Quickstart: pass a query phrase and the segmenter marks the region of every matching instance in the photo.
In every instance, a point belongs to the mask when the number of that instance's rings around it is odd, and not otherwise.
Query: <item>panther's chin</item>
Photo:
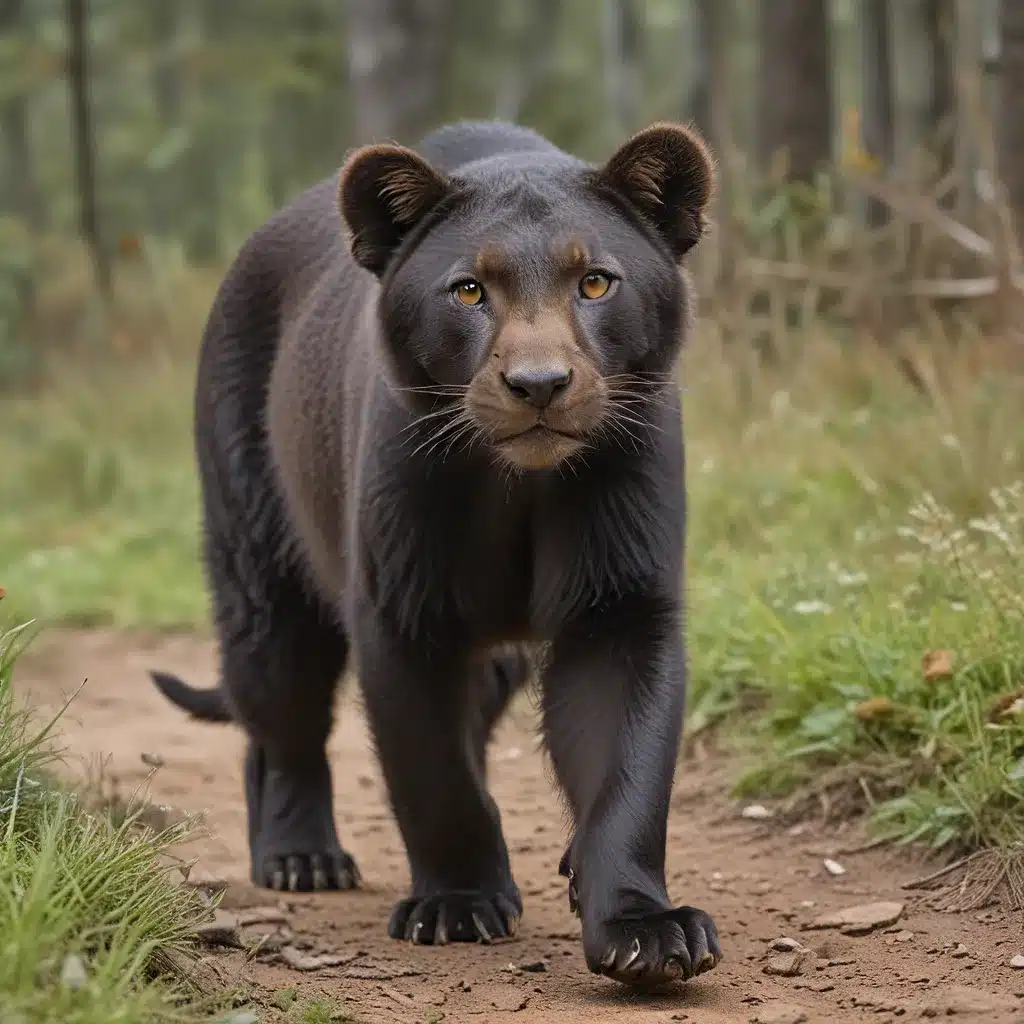
[[[539,423],[526,430],[498,441],[495,445],[503,461],[523,471],[554,469],[587,447],[586,442],[578,436],[555,430],[543,424]]]

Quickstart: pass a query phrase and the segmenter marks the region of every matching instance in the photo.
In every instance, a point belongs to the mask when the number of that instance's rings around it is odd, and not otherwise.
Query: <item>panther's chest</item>
[[[363,507],[359,562],[365,595],[405,635],[481,645],[512,640],[550,639],[564,622],[592,605],[645,587],[655,578],[674,571],[682,541],[682,524],[674,509],[653,502],[634,487],[579,495],[537,487],[516,492],[440,490],[426,500],[373,502]]]

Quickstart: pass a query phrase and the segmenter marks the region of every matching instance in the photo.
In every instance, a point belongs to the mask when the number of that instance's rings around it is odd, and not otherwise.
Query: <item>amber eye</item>
[[[586,299],[595,300],[603,297],[609,290],[611,286],[611,278],[602,273],[594,272],[583,277],[579,286],[581,296]]]
[[[474,306],[480,303],[483,298],[483,290],[481,285],[475,281],[469,280],[456,285],[453,290],[456,297],[461,304],[468,306]]]

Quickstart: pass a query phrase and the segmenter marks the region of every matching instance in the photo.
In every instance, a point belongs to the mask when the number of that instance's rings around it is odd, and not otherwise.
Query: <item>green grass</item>
[[[188,998],[182,981],[173,982],[156,965],[166,962],[167,951],[185,951],[190,931],[205,912],[194,891],[174,885],[160,856],[187,836],[187,826],[178,826],[158,835],[141,828],[133,814],[116,826],[107,817],[91,813],[85,802],[51,781],[57,758],[48,745],[49,726],[39,727],[25,712],[16,709],[10,683],[24,631],[0,631],[0,1019],[7,1024],[191,1024],[211,1017]]]
[[[86,374],[81,367],[62,373],[45,395],[29,398],[5,397],[0,406],[0,561],[5,585],[16,613],[85,625],[147,626],[168,627],[202,624],[207,608],[198,561],[199,525],[196,482],[191,453],[191,376],[180,367],[156,361]]]
[[[920,383],[914,387],[889,353],[865,343],[843,345],[823,335],[797,342],[770,367],[724,344],[707,325],[688,355],[686,407],[691,505],[690,562],[691,731],[719,724],[738,745],[747,768],[738,785],[743,793],[814,794],[840,813],[870,809],[881,832],[950,849],[981,845],[1012,846],[1024,840],[1024,715],[994,713],[994,703],[1024,685],[1023,521],[1024,441],[1020,409],[1024,369],[994,343],[932,341],[902,348]],[[46,619],[125,626],[206,626],[206,601],[197,560],[198,518],[191,444],[192,361],[180,359],[64,375],[45,395],[0,406],[0,465],[16,467],[0,495],[0,563],[11,599]],[[928,681],[921,660],[936,649],[954,653],[953,677]]]
[[[742,721],[740,749],[752,763],[738,783],[740,793],[797,794],[796,810],[808,796],[841,815],[869,808],[881,834],[951,849],[989,845],[1009,848],[1024,840],[1024,714],[997,713],[1024,684],[1024,467],[1020,367],[992,360],[977,366],[977,350],[916,353],[930,387],[921,395],[905,381],[890,358],[866,348],[857,358],[819,338],[816,351],[761,376],[744,408],[735,405],[736,377],[750,370],[734,357],[700,360],[691,381],[691,492],[694,509],[690,548],[691,640],[694,680],[690,727]],[[950,676],[925,671],[923,660],[930,652],[949,652],[953,662]]]

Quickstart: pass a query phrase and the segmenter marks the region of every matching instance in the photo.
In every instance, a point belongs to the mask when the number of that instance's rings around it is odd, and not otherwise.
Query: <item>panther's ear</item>
[[[705,212],[714,190],[714,162],[707,145],[696,131],[676,124],[655,124],[641,131],[621,147],[598,172],[599,182],[630,202],[658,231],[678,261],[700,240],[706,227]]]
[[[376,144],[357,149],[347,160],[341,169],[338,190],[339,209],[348,232],[351,251],[356,263],[378,276],[382,275],[391,257],[409,231],[442,199],[451,191],[452,185],[411,149],[391,144]]]

